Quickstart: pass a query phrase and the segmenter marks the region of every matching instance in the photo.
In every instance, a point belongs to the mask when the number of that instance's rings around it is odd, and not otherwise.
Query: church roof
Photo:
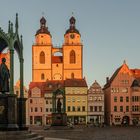
[[[69,29],[67,29],[65,34],[71,33],[75,33],[80,34],[78,30],[77,30],[75,26],[76,20],[73,16],[72,16],[69,21],[70,22],[70,26]]]
[[[51,36],[50,32],[49,31],[47,26],[46,28],[46,20],[43,16],[40,20],[40,28],[41,29],[37,30],[36,35],[37,35],[42,33],[47,34]]]
[[[52,56],[52,63],[62,63],[63,61],[63,56]]]

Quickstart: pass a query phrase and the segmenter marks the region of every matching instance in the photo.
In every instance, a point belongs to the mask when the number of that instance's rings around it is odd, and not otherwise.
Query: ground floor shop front
[[[70,123],[75,124],[73,125],[83,124],[87,124],[87,116],[67,116],[67,122]]]

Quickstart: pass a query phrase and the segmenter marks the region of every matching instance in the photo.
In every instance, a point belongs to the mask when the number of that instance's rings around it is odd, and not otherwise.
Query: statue
[[[2,58],[2,62],[0,66],[0,92],[5,93],[5,92],[9,92],[9,81],[10,75],[9,70],[6,64],[5,65],[6,59],[4,58]]]
[[[57,112],[60,113],[61,113],[61,104],[62,106],[60,99],[60,97],[57,102]]]

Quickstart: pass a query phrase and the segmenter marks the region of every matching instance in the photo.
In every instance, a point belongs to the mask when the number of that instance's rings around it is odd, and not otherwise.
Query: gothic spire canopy
[[[69,19],[70,25],[70,26],[68,30],[67,30],[65,34],[70,33],[75,33],[80,34],[78,30],[77,30],[75,26],[76,20],[73,16]]]
[[[46,27],[46,20],[43,16],[40,20],[40,29],[36,32],[36,36],[37,35],[42,33],[51,35],[48,29],[48,27]]]

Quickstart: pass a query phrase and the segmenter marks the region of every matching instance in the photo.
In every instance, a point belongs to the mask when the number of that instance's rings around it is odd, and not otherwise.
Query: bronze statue
[[[5,93],[5,92],[9,92],[9,81],[10,75],[9,70],[6,64],[5,65],[6,59],[4,58],[2,58],[2,62],[0,66],[0,92]]]
[[[57,102],[57,112],[60,113],[61,113],[61,104],[62,106],[60,99],[60,97]]]

